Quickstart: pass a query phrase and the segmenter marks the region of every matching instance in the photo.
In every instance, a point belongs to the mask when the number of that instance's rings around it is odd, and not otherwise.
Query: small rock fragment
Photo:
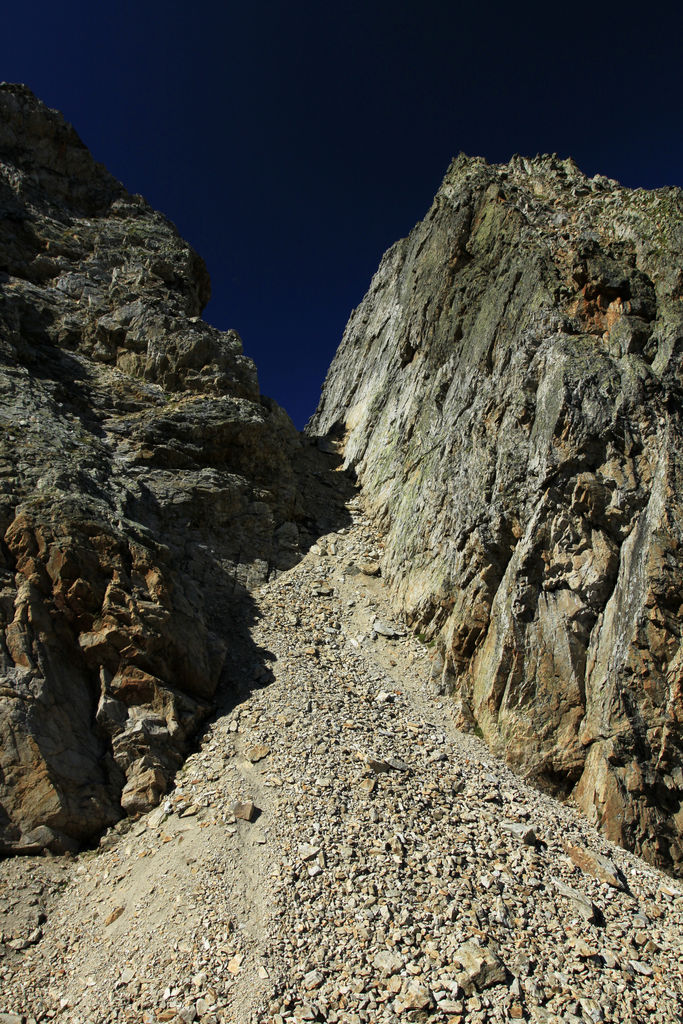
[[[458,982],[466,994],[470,995],[474,990],[481,990],[496,984],[503,983],[506,979],[506,968],[500,959],[490,948],[479,945],[475,940],[471,940],[458,947],[453,958],[462,965],[463,970],[457,977]]]
[[[583,871],[592,875],[616,889],[626,890],[627,886],[625,877],[618,867],[607,857],[584,848],[567,843],[564,848],[572,861]]]
[[[377,774],[387,773],[391,771],[410,771],[410,766],[396,757],[389,757],[381,758],[374,754],[368,754],[365,759],[366,764]]]
[[[320,847],[305,843],[299,845],[298,850],[301,859],[305,861],[315,858],[320,852]]]
[[[227,969],[230,973],[234,975],[238,974],[242,964],[244,958],[244,954],[237,954],[230,959],[227,964]]]
[[[256,808],[253,801],[249,800],[244,802],[237,802],[233,808],[233,813],[236,819],[252,822],[254,820],[256,813]]]
[[[256,763],[262,760],[270,754],[270,749],[267,745],[261,744],[257,744],[247,748],[246,755],[247,759],[253,763]]]
[[[640,975],[648,977],[653,975],[653,968],[645,962],[632,959],[628,961],[633,970]]]
[[[424,985],[413,979],[406,985],[399,998],[402,1010],[426,1011],[431,1006],[432,998],[430,990]]]
[[[364,575],[372,577],[380,575],[380,565],[376,562],[367,561],[358,563],[358,567],[361,573]]]
[[[403,965],[403,960],[398,954],[388,951],[381,951],[375,957],[373,963],[376,968],[388,975],[391,975],[399,972]]]
[[[571,901],[578,914],[588,922],[598,924],[604,923],[604,918],[599,908],[583,893],[567,885],[555,877],[554,882],[559,892]]]
[[[405,635],[405,630],[395,626],[385,620],[375,618],[372,625],[374,632],[387,638],[391,639]]]
[[[526,845],[534,846],[537,842],[537,838],[533,829],[524,823],[507,821],[503,821],[500,825],[501,829],[509,834],[513,835],[517,839]]]

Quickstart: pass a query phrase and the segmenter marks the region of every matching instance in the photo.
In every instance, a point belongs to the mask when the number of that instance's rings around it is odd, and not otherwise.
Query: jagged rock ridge
[[[204,264],[168,221],[96,164],[72,128],[22,86],[1,85],[0,94],[0,608],[0,851],[62,848],[92,838],[126,812],[135,813],[155,805],[179,764],[219,682],[230,680],[230,651],[236,639],[234,600],[249,606],[248,584],[266,578],[269,568],[291,566],[299,547],[303,507],[292,461],[301,462],[302,444],[286,413],[259,393],[255,369],[235,332],[221,333],[200,319],[211,288]],[[266,671],[254,656],[254,675]]]
[[[531,778],[573,798],[614,839],[664,867],[682,870],[683,793],[681,599],[683,572],[682,360],[683,344],[683,201],[679,189],[630,191],[601,176],[588,180],[571,161],[545,157],[496,166],[462,156],[453,162],[426,218],[387,252],[366,296],[350,319],[308,432],[342,441],[347,466],[354,467],[369,506],[387,535],[382,570],[390,582],[395,606],[439,650],[434,670],[460,703],[461,721],[480,728],[490,745]]]

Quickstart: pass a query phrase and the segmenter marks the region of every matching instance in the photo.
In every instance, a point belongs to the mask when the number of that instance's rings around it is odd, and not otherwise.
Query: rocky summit
[[[631,192],[550,156],[496,167],[462,157],[453,163],[426,219],[387,253],[366,297],[352,317],[305,436],[260,389],[236,332],[219,332],[200,317],[210,292],[206,267],[169,222],[98,166],[70,126],[23,86],[0,84],[0,1003],[0,1024],[63,1020],[75,1024],[339,1024],[670,1023],[683,1017],[683,889],[683,810],[681,595],[683,201],[677,189]]]
[[[480,730],[490,747],[530,779],[573,801],[613,839],[662,867],[683,871],[683,652],[680,620],[683,566],[683,197],[677,188],[630,191],[601,176],[588,180],[570,160],[514,158],[504,167],[461,156],[453,162],[426,218],[387,252],[365,298],[353,314],[327,378],[311,431],[336,438],[385,537],[381,571],[391,587],[393,606],[438,651],[434,674],[457,703],[461,725]]]

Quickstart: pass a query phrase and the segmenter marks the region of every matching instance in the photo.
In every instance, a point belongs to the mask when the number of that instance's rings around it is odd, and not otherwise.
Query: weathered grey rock
[[[601,923],[603,915],[599,908],[582,892],[570,886],[558,879],[554,879],[555,885],[559,892],[566,898],[570,900],[577,913],[585,920],[592,923]]]
[[[373,620],[372,628],[374,632],[390,639],[405,635],[405,631],[390,623],[377,618]]]
[[[367,507],[386,536],[381,568],[393,595],[394,608],[440,650],[442,683],[457,699],[463,725],[478,726],[493,750],[555,793],[570,794],[608,836],[667,868],[683,868],[683,699],[681,687],[680,595],[683,578],[683,429],[681,424],[683,328],[683,203],[680,190],[630,191],[602,177],[587,179],[571,161],[545,157],[496,166],[462,156],[453,162],[426,218],[387,252],[365,298],[351,316],[308,433],[334,439],[359,477]]]
[[[530,846],[534,846],[537,842],[537,838],[533,828],[525,824],[517,822],[511,822],[503,821],[500,826],[502,830],[513,835],[523,843]]]
[[[287,415],[258,391],[255,369],[235,332],[221,333],[200,319],[210,291],[205,265],[165,218],[124,188],[92,159],[72,128],[22,86],[2,85],[0,91],[0,675],[0,852],[26,850],[42,842],[50,849],[69,848],[70,840],[88,840],[123,814],[149,810],[164,793],[219,683],[231,684],[231,650],[241,642],[241,656],[249,657],[249,639],[235,630],[234,602],[249,603],[248,587],[296,560],[302,505],[292,463],[306,454]]]

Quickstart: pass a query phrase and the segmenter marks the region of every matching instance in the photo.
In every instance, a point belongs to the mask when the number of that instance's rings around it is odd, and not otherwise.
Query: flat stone
[[[123,906],[117,906],[106,916],[104,923],[106,927],[113,923],[124,913],[125,907]]]
[[[464,1007],[462,1002],[449,999],[440,999],[438,1002],[439,1009],[444,1013],[449,1015],[454,1014],[462,1014]]]
[[[411,770],[409,765],[397,758],[392,756],[381,757],[374,754],[370,754],[365,757],[365,763],[377,774],[388,773],[394,771],[406,772]]]
[[[395,638],[406,635],[404,630],[383,619],[375,618],[372,624],[372,628],[374,632],[387,638]]]
[[[320,847],[305,843],[299,845],[298,848],[299,855],[303,861],[311,860],[319,855],[320,851]]]
[[[601,923],[603,916],[601,911],[592,901],[588,896],[563,882],[559,879],[555,878],[553,881],[558,891],[564,896],[571,901],[578,914],[587,921],[593,923]]]
[[[533,846],[537,844],[537,838],[533,829],[526,824],[517,822],[504,821],[500,823],[501,830],[507,832],[526,845]]]
[[[590,874],[613,887],[625,891],[627,887],[625,876],[612,860],[605,856],[582,847],[567,843],[564,848],[571,860],[583,871]]]
[[[308,1004],[300,1005],[295,1007],[293,1021],[314,1021],[318,1019],[318,1014],[315,1008]]]
[[[387,975],[391,975],[400,971],[403,966],[403,959],[399,954],[388,951],[381,951],[375,957],[372,964],[379,970]]]
[[[227,969],[231,974],[235,975],[239,973],[244,958],[244,954],[237,954],[230,959],[227,964]]]
[[[420,1011],[426,1010],[432,1005],[432,996],[429,988],[417,981],[410,981],[404,988],[399,997],[402,1009]]]

